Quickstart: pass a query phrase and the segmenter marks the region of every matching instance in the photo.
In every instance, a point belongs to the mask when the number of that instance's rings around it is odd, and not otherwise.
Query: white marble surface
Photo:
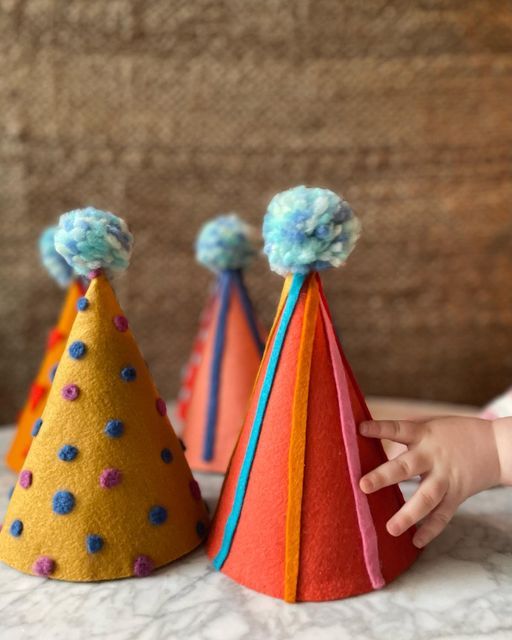
[[[24,575],[0,564],[0,640],[37,639],[163,639],[246,640],[293,638],[297,640],[323,639],[328,640],[414,640],[437,639],[456,640],[485,638],[512,640],[512,490],[496,489],[470,499],[460,510],[443,535],[429,546],[420,559],[409,571],[382,591],[346,600],[329,603],[290,605],[245,589],[212,569],[202,549],[146,578],[90,584],[63,583]],[[200,476],[199,480],[209,504],[213,509],[221,481],[220,477]],[[2,465],[0,469],[0,513],[5,511],[8,489],[16,478]],[[2,457],[12,431],[0,428],[0,453]],[[414,487],[410,484],[404,488],[408,494]]]

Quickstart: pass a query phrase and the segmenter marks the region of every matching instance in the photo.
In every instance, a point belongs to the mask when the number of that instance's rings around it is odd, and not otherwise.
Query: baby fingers
[[[413,543],[416,547],[421,548],[425,546],[441,533],[453,516],[458,505],[455,501],[451,500],[447,496],[432,512],[425,520],[413,537]]]
[[[387,529],[390,534],[394,536],[399,536],[412,526],[428,515],[434,511],[445,497],[448,487],[447,482],[432,478],[426,478],[420,485],[416,492],[394,516],[387,522]]]
[[[428,463],[424,458],[413,451],[409,451],[383,464],[361,478],[360,483],[361,490],[365,493],[372,493],[380,489],[405,480],[428,471]]]
[[[385,420],[381,421],[365,421],[360,424],[359,429],[361,435],[368,437],[373,437],[383,439],[387,439],[404,444],[410,444],[417,441],[420,433],[420,424],[410,421],[400,420]]]

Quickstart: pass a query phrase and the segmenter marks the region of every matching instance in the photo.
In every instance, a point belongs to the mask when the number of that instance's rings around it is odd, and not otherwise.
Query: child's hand
[[[448,417],[431,419],[424,422],[394,421],[375,421],[363,422],[360,426],[360,432],[363,436],[389,439],[407,445],[408,451],[387,462],[364,476],[359,483],[363,492],[372,493],[382,488],[420,475],[422,480],[416,492],[406,503],[387,523],[388,532],[394,536],[398,536],[424,518],[423,523],[414,536],[413,543],[420,548],[426,545],[444,529],[461,503],[471,495],[496,485],[502,481],[499,455],[496,442],[497,436],[492,422],[475,418]]]

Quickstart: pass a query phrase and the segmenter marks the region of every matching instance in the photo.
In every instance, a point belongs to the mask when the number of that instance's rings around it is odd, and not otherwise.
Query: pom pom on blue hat
[[[218,272],[228,270],[238,270],[247,267],[256,254],[256,248],[254,243],[255,231],[234,213],[219,216],[206,223],[199,232],[195,245],[197,261],[213,271]]]
[[[73,278],[73,269],[62,256],[57,251],[55,247],[55,237],[58,227],[53,225],[44,230],[39,239],[39,246],[41,261],[48,272],[62,288],[68,286]]]
[[[92,206],[82,209],[77,209],[61,215],[58,229],[55,235],[55,246],[58,251],[78,275],[87,276],[92,272],[102,270],[107,276],[111,277],[123,271],[128,267],[133,246],[133,237],[125,221],[112,213],[96,209]]]
[[[263,223],[264,251],[268,258],[271,269],[283,276],[293,273],[306,274],[312,271],[318,271],[344,264],[355,245],[360,234],[361,225],[348,203],[342,198],[328,189],[298,186],[276,195],[269,204]]]

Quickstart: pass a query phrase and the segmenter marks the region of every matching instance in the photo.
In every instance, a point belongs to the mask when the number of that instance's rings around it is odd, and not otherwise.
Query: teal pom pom
[[[56,250],[54,240],[58,226],[51,226],[44,230],[39,239],[39,246],[41,261],[49,273],[57,282],[60,286],[65,287],[70,283],[73,278],[73,270],[64,259]]]
[[[254,233],[253,229],[235,214],[227,214],[214,218],[202,227],[196,241],[196,257],[199,262],[215,272],[227,270],[237,270],[245,268],[257,253],[253,241]]]
[[[125,221],[109,212],[98,210],[92,207],[74,210],[61,216],[58,229],[55,237],[55,247],[77,274],[84,276],[100,269],[108,276],[112,276],[126,269],[129,263],[133,244],[133,237]]]
[[[283,276],[292,273],[305,274],[344,264],[355,245],[360,234],[360,223],[347,202],[328,189],[299,186],[277,194],[270,202],[263,224],[264,250],[267,255],[271,269]]]

